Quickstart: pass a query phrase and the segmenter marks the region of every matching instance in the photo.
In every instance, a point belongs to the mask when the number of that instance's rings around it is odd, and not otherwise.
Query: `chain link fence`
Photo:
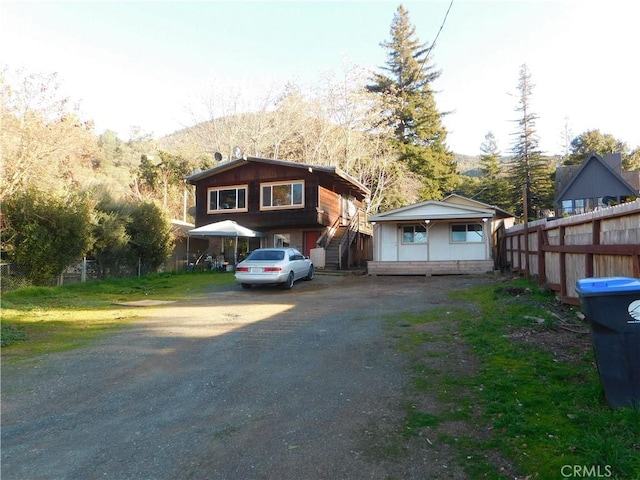
[[[45,286],[57,286],[66,285],[79,282],[103,279],[108,278],[119,278],[136,277],[157,271],[147,266],[141,259],[135,267],[127,266],[120,266],[116,272],[111,271],[105,274],[101,273],[99,267],[95,261],[86,259],[68,268],[57,278],[52,278]],[[7,291],[30,286],[32,285],[25,268],[13,263],[0,263],[0,291]],[[186,269],[186,265],[182,267]]]

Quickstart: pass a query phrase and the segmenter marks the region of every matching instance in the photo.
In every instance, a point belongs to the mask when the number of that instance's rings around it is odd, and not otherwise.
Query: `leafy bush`
[[[127,276],[137,271],[140,265],[142,274],[155,272],[166,260],[172,251],[171,225],[169,220],[163,211],[154,203],[125,204],[114,202],[109,198],[98,203],[94,211],[93,232],[94,240],[91,255],[96,260],[101,278]]]
[[[39,191],[34,188],[30,188],[23,192],[18,192],[7,198],[3,206],[4,222],[2,234],[3,250],[9,260],[22,267],[28,280],[35,285],[45,285],[58,276],[71,264],[86,253],[90,245],[90,207],[85,197],[76,194],[62,195]]]

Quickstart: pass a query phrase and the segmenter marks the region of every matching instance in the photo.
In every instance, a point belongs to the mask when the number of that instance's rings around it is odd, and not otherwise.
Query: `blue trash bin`
[[[640,279],[625,277],[595,277],[578,280],[575,287],[580,299],[583,310],[591,328],[592,341],[597,368],[607,402],[612,408],[627,407],[640,405]]]

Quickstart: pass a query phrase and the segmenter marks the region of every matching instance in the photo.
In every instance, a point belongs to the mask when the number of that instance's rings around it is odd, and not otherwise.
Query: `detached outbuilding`
[[[367,218],[373,225],[373,244],[374,248],[373,261],[368,262],[368,274],[373,275],[419,275],[484,273],[494,270],[495,260],[499,255],[497,233],[500,229],[512,226],[515,222],[515,217],[508,212],[475,200],[453,194],[440,201],[431,200],[370,216]]]

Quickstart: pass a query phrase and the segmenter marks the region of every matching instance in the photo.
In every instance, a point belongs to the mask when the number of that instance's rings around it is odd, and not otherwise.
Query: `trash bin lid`
[[[579,295],[585,297],[589,296],[614,295],[640,293],[640,279],[629,277],[593,277],[577,280],[575,289]]]

